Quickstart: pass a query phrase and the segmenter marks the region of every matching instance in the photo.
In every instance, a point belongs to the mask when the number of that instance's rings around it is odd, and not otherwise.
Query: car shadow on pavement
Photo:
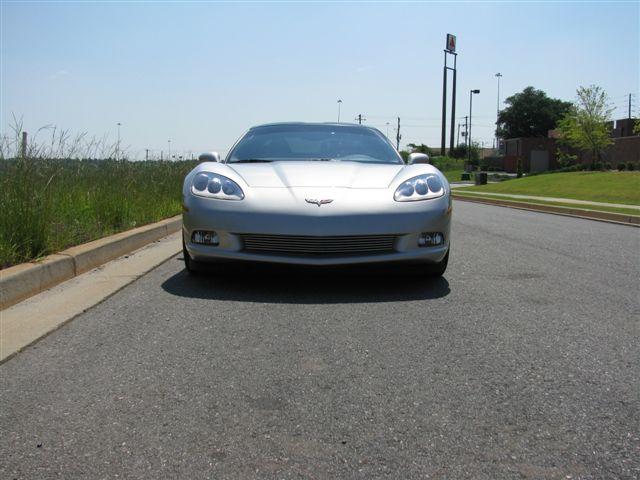
[[[435,278],[426,278],[413,274],[409,274],[400,266],[389,266],[381,267],[367,266],[331,268],[317,268],[252,264],[239,263],[234,265],[209,270],[193,275],[183,269],[162,283],[162,289],[175,296],[224,301],[237,301],[267,303],[326,304],[333,303],[363,303],[426,300],[444,297],[450,293],[449,284],[445,277]],[[170,261],[182,261],[181,256]]]

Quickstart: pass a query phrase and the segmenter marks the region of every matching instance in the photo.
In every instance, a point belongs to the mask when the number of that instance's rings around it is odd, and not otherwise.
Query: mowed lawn
[[[611,171],[613,172],[574,172],[546,174],[505,181],[500,183],[469,187],[464,188],[465,192],[477,191],[481,192],[507,194],[526,195],[563,198],[609,203],[616,203],[630,205],[640,205],[640,171],[624,172]]]
[[[454,182],[458,182],[461,180],[461,176],[463,172],[465,171],[461,169],[458,169],[454,170],[446,170],[442,171],[442,172],[450,183]]]

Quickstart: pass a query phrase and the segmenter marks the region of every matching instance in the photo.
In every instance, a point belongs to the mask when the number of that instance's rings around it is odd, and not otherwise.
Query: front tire
[[[186,248],[185,244],[184,237],[182,242],[183,250],[183,256],[185,268],[189,274],[194,275],[198,274],[202,270],[200,262],[197,262],[191,258]]]
[[[413,266],[413,273],[419,276],[429,278],[438,278],[442,276],[445,272],[448,265],[449,255],[450,249],[441,261],[437,263],[427,264],[422,264]]]

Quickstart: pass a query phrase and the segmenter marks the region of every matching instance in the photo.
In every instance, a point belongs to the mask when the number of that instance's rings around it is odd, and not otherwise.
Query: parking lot
[[[179,255],[0,366],[2,385],[0,396],[0,477],[5,478],[392,478],[555,479],[638,478],[640,474],[640,380],[638,334],[639,230],[632,227],[455,201],[451,261],[443,279],[424,280],[393,271],[360,275],[353,271],[319,273],[314,270],[246,271],[246,275],[189,277]]]

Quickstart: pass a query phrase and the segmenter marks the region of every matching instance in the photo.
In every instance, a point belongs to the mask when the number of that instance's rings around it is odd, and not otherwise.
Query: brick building
[[[504,154],[503,161],[503,167],[506,172],[515,173],[517,169],[517,162],[519,158],[522,160],[522,168],[525,173],[538,172],[550,170],[558,168],[557,157],[557,146],[555,138],[535,137],[523,137],[504,140],[503,147]]]
[[[518,159],[522,160],[523,171],[528,173],[551,170],[559,168],[557,155],[559,134],[558,130],[550,130],[547,137],[530,137],[514,138],[505,140],[502,145],[503,161],[503,167],[505,171],[512,173],[516,172]],[[612,167],[616,168],[618,164],[632,162],[640,164],[640,135],[632,135],[636,119],[622,119],[610,123],[610,132],[614,143],[603,152],[601,161],[611,163]],[[593,163],[592,156],[590,152],[577,152],[578,163]]]

